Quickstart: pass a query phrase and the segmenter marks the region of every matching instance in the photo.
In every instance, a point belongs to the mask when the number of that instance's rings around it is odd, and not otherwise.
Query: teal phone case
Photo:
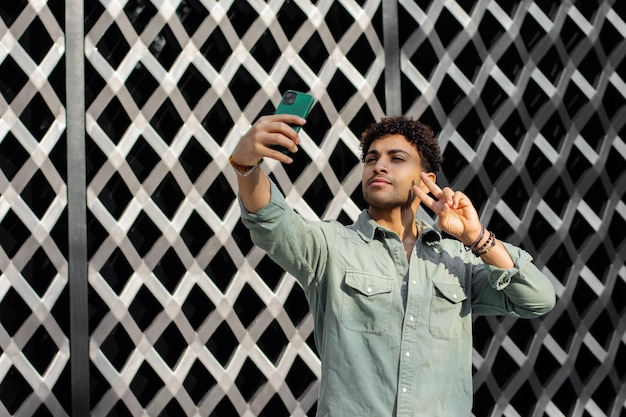
[[[289,90],[284,93],[278,106],[276,109],[275,114],[292,114],[300,117],[306,119],[313,105],[314,101],[313,97],[309,94],[292,90]],[[288,150],[280,146],[271,146],[275,149],[279,149],[282,153],[289,153]],[[301,127],[302,126],[295,125],[291,125],[298,133]]]

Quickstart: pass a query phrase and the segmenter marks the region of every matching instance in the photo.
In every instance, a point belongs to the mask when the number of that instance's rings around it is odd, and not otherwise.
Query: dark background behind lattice
[[[626,416],[626,174],[626,70],[626,3],[616,1],[399,1],[394,25],[385,26],[386,1],[235,1],[166,0],[160,8],[149,0],[85,1],[85,114],[66,113],[65,17],[75,0],[39,2],[16,1],[0,3],[0,415],[61,416],[72,414],[72,384],[88,392],[91,414],[106,416],[144,415],[261,416],[315,415],[319,365],[312,338],[312,323],[300,288],[253,244],[239,218],[235,177],[226,160],[240,137],[259,115],[271,113],[286,88],[310,91],[316,100],[293,165],[285,166],[269,161],[263,164],[297,210],[307,217],[351,222],[365,205],[360,192],[358,134],[364,127],[394,109],[431,124],[438,132],[445,160],[438,182],[466,191],[478,207],[483,220],[499,237],[526,248],[556,287],[559,302],[553,312],[538,321],[478,317],[474,322],[474,416]],[[70,326],[68,267],[72,262],[68,248],[68,177],[84,175],[87,183],[87,243],[89,279],[89,381],[71,381]],[[67,120],[85,117],[86,172],[67,169]],[[384,50],[385,36],[397,35],[399,50]],[[398,73],[388,63],[395,57],[400,61]]]

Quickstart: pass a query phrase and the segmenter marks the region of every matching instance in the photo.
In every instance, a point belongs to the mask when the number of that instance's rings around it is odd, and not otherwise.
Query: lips
[[[372,177],[368,182],[368,185],[384,185],[391,184],[391,181],[383,177],[379,176],[374,176],[376,177]]]

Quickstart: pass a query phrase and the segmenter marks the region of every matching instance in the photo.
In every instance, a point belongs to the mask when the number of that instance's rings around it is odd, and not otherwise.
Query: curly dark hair
[[[378,139],[397,134],[403,136],[411,143],[415,146],[421,158],[421,164],[424,171],[438,173],[442,160],[439,144],[432,129],[427,125],[413,119],[402,116],[382,118],[380,122],[374,123],[367,127],[363,132],[360,139],[360,148],[362,152],[361,161],[364,162],[364,158],[373,142]]]

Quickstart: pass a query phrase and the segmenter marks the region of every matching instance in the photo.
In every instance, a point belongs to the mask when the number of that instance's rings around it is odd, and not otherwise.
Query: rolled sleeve
[[[497,290],[504,290],[511,282],[513,277],[519,274],[524,267],[532,261],[532,257],[525,251],[519,248],[504,242],[502,242],[505,248],[513,260],[514,266],[513,268],[501,268],[485,263],[485,267],[488,273],[489,281],[492,287]]]
[[[489,284],[496,293],[489,293],[490,302],[482,304],[483,309],[488,304],[495,308],[495,313],[504,313],[528,318],[540,316],[552,310],[556,302],[555,289],[550,281],[532,262],[532,256],[525,251],[508,243],[502,242],[514,263],[514,267],[509,269],[499,268],[485,263],[484,266]],[[503,297],[504,303],[496,302],[498,297]]]

